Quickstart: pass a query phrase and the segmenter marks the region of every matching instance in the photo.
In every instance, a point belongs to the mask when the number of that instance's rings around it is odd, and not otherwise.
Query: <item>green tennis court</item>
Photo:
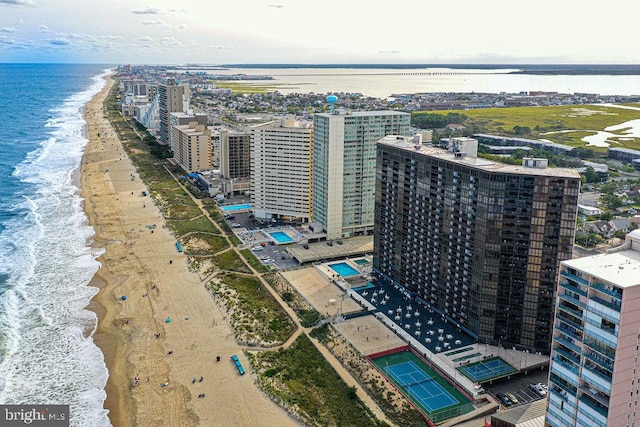
[[[502,359],[498,357],[494,357],[486,360],[463,366],[457,368],[461,373],[472,381],[478,383],[510,375],[511,374],[517,372],[517,369],[512,366]]]
[[[373,364],[402,392],[404,396],[412,402],[417,409],[434,422],[440,422],[466,413],[475,409],[469,399],[450,384],[416,355],[410,351],[401,351],[370,359]]]

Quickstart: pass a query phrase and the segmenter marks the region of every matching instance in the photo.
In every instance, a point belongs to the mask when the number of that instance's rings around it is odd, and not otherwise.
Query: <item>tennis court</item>
[[[434,378],[429,376],[411,361],[410,361],[385,368],[386,373],[393,378],[412,396],[423,406],[430,412],[449,406],[460,403],[460,402],[444,389]]]
[[[506,376],[518,371],[515,368],[499,357],[496,357],[489,359],[456,368],[461,373],[472,381],[478,383]]]
[[[407,399],[411,401],[418,410],[431,420],[437,423],[473,411],[474,407],[469,398],[456,389],[415,354],[409,350],[405,350],[370,358],[371,362],[390,380]]]

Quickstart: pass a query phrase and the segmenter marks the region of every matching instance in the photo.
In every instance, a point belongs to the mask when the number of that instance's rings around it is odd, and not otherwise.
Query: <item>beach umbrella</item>
[[[123,300],[123,301],[127,299],[127,298],[124,294],[122,297],[121,295],[121,300]]]
[[[171,318],[169,317],[167,317],[165,321],[166,323],[170,323],[171,322]]]

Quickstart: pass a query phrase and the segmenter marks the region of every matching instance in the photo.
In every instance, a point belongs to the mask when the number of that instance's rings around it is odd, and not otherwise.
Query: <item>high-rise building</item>
[[[220,129],[220,169],[221,177],[227,179],[250,179],[250,142],[251,138],[250,133],[235,131],[227,129]]]
[[[174,127],[176,139],[176,149],[174,153],[174,157],[183,169],[188,172],[206,171],[212,169],[212,154],[211,131],[207,129],[205,125],[198,124],[195,120],[186,125],[178,125]]]
[[[330,112],[314,115],[312,207],[312,221],[321,225],[328,239],[332,239],[371,234],[374,226],[374,201],[376,154],[376,142],[386,135],[408,135],[410,131],[410,113],[390,111],[349,112],[337,109]]]
[[[378,143],[378,150],[374,247],[374,270],[377,280],[403,287],[425,300],[434,309],[475,336],[479,342],[512,347],[548,354],[550,349],[557,271],[561,260],[571,258],[576,218],[580,178],[574,169],[546,168],[546,159],[526,159],[523,166],[508,165],[470,156],[462,149],[469,141],[450,145],[451,151],[421,144],[418,136],[413,139],[388,135]]]
[[[311,215],[311,175],[312,141],[313,130],[309,123],[305,126],[295,122],[294,118],[287,118],[275,123],[270,123],[253,128],[251,135],[251,154],[250,158],[251,176],[251,192],[253,213],[257,219],[282,218],[302,222],[309,222]]]
[[[640,229],[627,234],[625,244],[613,252],[564,261],[561,263],[552,346],[546,425],[555,427],[566,426],[602,427],[611,426],[640,426],[640,309]]]
[[[174,126],[181,125],[186,125],[194,121],[205,126],[208,124],[208,114],[197,114],[192,111],[194,110],[190,110],[186,112],[171,112],[170,114],[169,143],[171,150],[175,152],[176,148],[176,144],[177,138],[173,129]]]
[[[184,99],[186,95],[186,87],[182,85],[176,85],[175,80],[171,78],[168,78],[166,84],[158,86],[159,129],[158,136],[163,145],[169,144],[170,120],[170,113],[175,112],[184,112]]]

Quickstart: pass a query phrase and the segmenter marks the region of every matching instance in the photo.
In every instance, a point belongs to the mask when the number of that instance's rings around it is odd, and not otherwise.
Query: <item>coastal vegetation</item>
[[[424,426],[428,425],[418,411],[412,406],[407,401],[380,373],[363,355],[330,324],[327,323],[311,331],[310,336],[319,340],[341,363],[376,402],[390,419],[400,426]]]
[[[474,133],[485,133],[546,140],[575,147],[587,147],[586,143],[580,139],[604,130],[608,127],[621,124],[631,120],[640,119],[640,111],[604,105],[597,104],[593,105],[575,105],[520,107],[486,108],[480,109],[422,112],[413,112],[412,121],[417,124],[433,120],[439,116],[452,118],[457,116],[465,129],[461,131],[456,131],[454,135],[465,135],[470,136]],[[619,136],[613,146],[640,150],[640,138],[629,137],[624,134],[625,128],[610,132]],[[606,148],[601,147],[587,146],[597,152],[605,153]],[[441,136],[450,136],[451,130],[440,131]]]
[[[292,335],[297,327],[279,304],[262,284],[258,278],[250,275],[243,275],[225,271],[218,274],[214,279],[209,282],[208,286],[212,293],[224,303],[229,316],[229,322],[233,329],[238,342],[251,346],[270,347],[282,344]]]
[[[321,319],[321,313],[314,309],[314,307],[279,273],[274,272],[263,275],[263,277],[269,284],[281,297],[297,314],[302,327],[310,327],[316,324]]]
[[[368,407],[358,398],[355,388],[347,386],[341,379],[339,375],[316,348],[307,336],[302,333],[289,348],[276,351],[267,351],[247,354],[252,367],[258,374],[257,381],[264,391],[290,411],[299,415],[308,426],[386,426],[387,424],[377,420]]]

